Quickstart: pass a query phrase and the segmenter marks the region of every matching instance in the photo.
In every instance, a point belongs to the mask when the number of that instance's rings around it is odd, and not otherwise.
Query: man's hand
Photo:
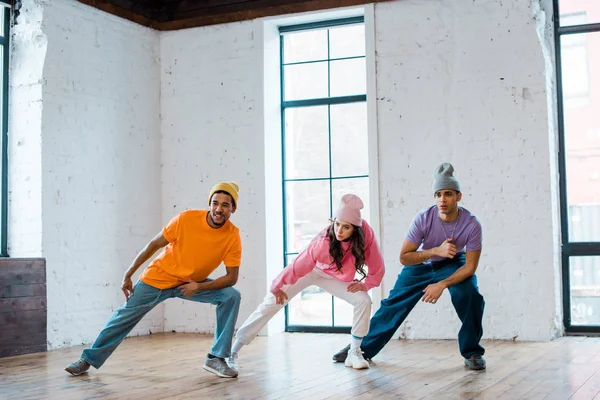
[[[363,284],[360,282],[354,282],[350,284],[349,284],[347,288],[347,291],[353,293],[361,291],[366,291]]]
[[[127,300],[134,294],[131,278],[140,266],[144,264],[155,252],[169,243],[164,237],[161,232],[156,235],[138,254],[124,275],[122,282],[121,288]]]
[[[437,283],[428,285],[423,292],[425,292],[421,300],[428,303],[435,304],[441,295],[445,287],[444,285],[439,282]]]
[[[134,293],[132,282],[131,278],[127,275],[126,274],[123,278],[121,288],[125,295],[127,301],[131,295],[132,296]]]
[[[283,305],[288,298],[287,294],[281,289],[280,289],[273,293],[276,299],[276,304],[281,304]]]
[[[448,258],[453,258],[455,255],[457,251],[456,245],[450,242],[454,239],[451,238],[447,238],[440,246],[436,248],[438,256]]]
[[[179,286],[178,288],[183,295],[188,298],[199,292],[198,284],[195,282],[190,282]]]

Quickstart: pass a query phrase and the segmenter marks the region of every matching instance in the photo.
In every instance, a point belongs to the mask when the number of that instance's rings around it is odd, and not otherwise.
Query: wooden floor
[[[127,339],[100,370],[91,369],[88,375],[73,378],[63,370],[65,366],[79,357],[81,347],[0,359],[0,399],[255,399],[422,399],[600,399],[600,338],[569,337],[546,343],[486,341],[488,369],[482,372],[465,370],[455,341],[391,341],[368,370],[357,371],[331,361],[332,354],[347,344],[347,335],[321,334],[282,334],[267,338],[257,338],[251,345],[244,348],[240,357],[240,376],[236,379],[218,378],[202,369],[204,357],[212,342],[212,337],[204,335],[167,333]]]

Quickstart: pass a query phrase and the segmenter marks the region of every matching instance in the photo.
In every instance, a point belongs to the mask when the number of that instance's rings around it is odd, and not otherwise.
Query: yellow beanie
[[[234,206],[238,207],[237,206],[239,194],[239,186],[234,182],[220,182],[213,186],[211,190],[208,199],[208,203],[210,207],[211,203],[211,200],[214,193],[220,191],[224,191],[230,194],[234,202]]]

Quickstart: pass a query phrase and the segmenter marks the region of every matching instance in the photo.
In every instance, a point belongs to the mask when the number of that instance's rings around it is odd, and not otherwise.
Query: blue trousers
[[[465,255],[461,254],[436,266],[428,263],[404,267],[398,277],[394,287],[387,298],[382,301],[380,307],[371,319],[369,332],[362,342],[361,347],[366,357],[371,358],[378,354],[391,338],[411,311],[422,298],[424,289],[430,284],[446,279],[465,263]],[[448,288],[452,303],[462,323],[458,336],[459,349],[463,357],[468,358],[475,354],[483,355],[485,350],[479,343],[483,334],[482,321],[485,302],[477,287],[477,277],[473,275],[462,282]]]
[[[210,352],[214,356],[225,358],[230,356],[232,341],[240,304],[241,297],[239,291],[232,287],[215,290],[202,291],[188,298],[184,297],[177,287],[162,290],[138,281],[134,287],[134,294],[130,296],[126,303],[113,313],[91,347],[84,350],[82,354],[83,359],[96,368],[100,368],[126,336],[145,315],[157,305],[167,299],[176,297],[197,302],[215,304],[217,321],[214,342]]]

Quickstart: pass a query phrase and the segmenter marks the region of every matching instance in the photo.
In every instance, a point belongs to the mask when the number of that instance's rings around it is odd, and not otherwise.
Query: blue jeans
[[[366,357],[371,358],[378,354],[391,338],[410,312],[422,298],[424,289],[430,284],[446,279],[465,263],[465,255],[462,254],[435,267],[428,263],[404,267],[399,275],[394,287],[387,298],[382,301],[379,309],[370,320],[370,328],[368,333],[362,341],[361,347]],[[468,358],[473,355],[478,354],[483,355],[485,350],[479,343],[483,334],[482,321],[485,302],[478,289],[476,276],[474,275],[461,282],[448,288],[452,303],[462,323],[458,336],[459,348],[463,357]]]
[[[239,309],[241,296],[238,290],[232,287],[215,290],[202,291],[188,298],[184,297],[177,287],[162,290],[138,281],[134,287],[134,294],[127,300],[125,304],[115,311],[97,337],[91,348],[85,349],[82,354],[83,359],[96,368],[100,368],[126,336],[145,315],[157,305],[167,299],[176,297],[197,302],[215,304],[217,320],[214,342],[210,352],[214,356],[225,358],[230,356],[233,335]]]

